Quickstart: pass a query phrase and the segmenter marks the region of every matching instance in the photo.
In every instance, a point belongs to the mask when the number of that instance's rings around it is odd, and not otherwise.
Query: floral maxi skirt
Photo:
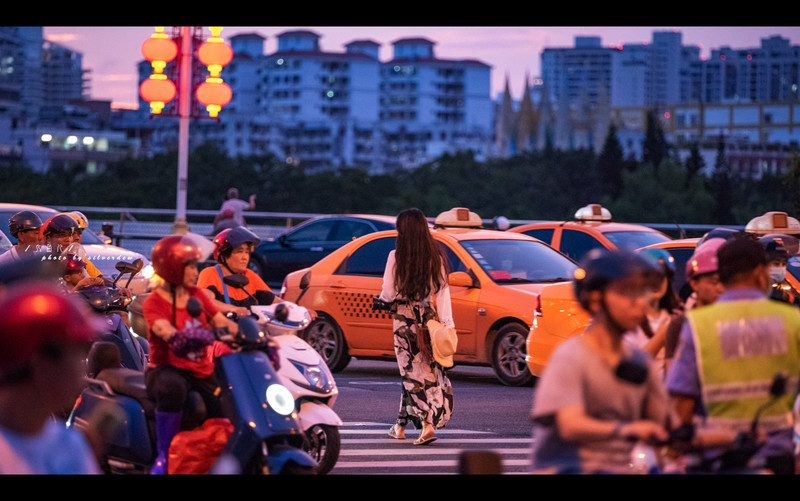
[[[436,428],[443,428],[450,419],[453,408],[453,392],[451,383],[444,370],[429,353],[420,350],[417,341],[419,324],[416,315],[422,311],[422,307],[399,304],[393,318],[394,346],[402,383],[402,392],[401,403],[397,423],[404,426],[409,422],[413,423],[417,429],[422,429],[422,422],[431,424]],[[420,320],[422,324],[431,318],[435,318],[436,312],[432,307],[426,306]]]

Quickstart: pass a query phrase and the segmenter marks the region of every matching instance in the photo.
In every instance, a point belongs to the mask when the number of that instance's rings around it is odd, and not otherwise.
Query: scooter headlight
[[[266,397],[268,405],[278,413],[287,416],[293,412],[295,407],[295,401],[290,391],[284,386],[280,384],[271,384],[266,391]]]
[[[327,371],[321,367],[316,365],[312,366],[307,365],[297,362],[291,361],[292,363],[304,377],[310,386],[309,389],[315,389],[329,392],[332,386],[332,381]]]

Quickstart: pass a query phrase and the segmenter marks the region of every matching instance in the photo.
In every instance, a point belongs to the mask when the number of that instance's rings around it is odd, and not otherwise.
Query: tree
[[[734,224],[733,207],[733,189],[730,177],[730,167],[726,157],[724,139],[720,138],[717,150],[717,156],[715,162],[714,170],[709,181],[709,188],[715,202],[712,213],[712,223],[717,224]]]
[[[705,162],[699,151],[699,146],[697,142],[694,142],[690,147],[690,154],[685,161],[685,165],[687,172],[687,183],[699,173],[700,173],[705,166]]]
[[[789,194],[791,206],[790,209],[794,215],[800,214],[800,157],[797,152],[793,152],[789,167],[783,177],[784,184]]]
[[[651,110],[647,112],[646,121],[646,131],[645,140],[643,146],[643,163],[650,163],[657,169],[668,153],[668,146],[656,110]]]
[[[620,195],[623,189],[623,172],[625,164],[622,147],[617,137],[617,130],[615,124],[611,123],[604,144],[603,148],[598,158],[596,166],[597,173],[604,187],[603,193],[608,195],[615,201]]]

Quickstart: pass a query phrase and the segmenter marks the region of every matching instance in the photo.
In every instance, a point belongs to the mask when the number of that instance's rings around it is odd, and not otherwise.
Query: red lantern
[[[146,60],[150,61],[153,68],[156,73],[161,73],[168,62],[174,59],[178,53],[178,47],[174,40],[170,39],[166,34],[162,32],[163,27],[156,27],[156,32],[148,39],[144,42],[141,49],[142,53]]]
[[[161,73],[156,73],[152,75],[140,85],[140,96],[151,104],[151,111],[155,114],[159,114],[163,108],[165,104],[175,98],[177,91],[174,83]]]
[[[232,92],[230,87],[219,78],[215,77],[208,77],[206,81],[200,84],[196,91],[196,96],[199,102],[206,106],[207,111],[211,117],[216,117],[223,106],[229,103],[232,98]]]
[[[222,28],[218,27],[211,27],[212,36],[198,48],[197,56],[201,63],[207,66],[212,77],[218,77],[222,67],[230,63],[233,57],[233,49],[218,36]]]

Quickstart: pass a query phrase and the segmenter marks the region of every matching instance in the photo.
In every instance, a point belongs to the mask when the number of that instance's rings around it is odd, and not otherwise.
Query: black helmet
[[[743,233],[739,230],[731,228],[718,227],[709,231],[701,237],[696,246],[697,248],[705,242],[713,238],[721,238],[726,240],[740,235]]]
[[[13,215],[9,220],[9,233],[16,239],[18,232],[26,230],[39,229],[43,223],[40,218],[35,212],[24,210]]]
[[[759,237],[759,242],[763,247],[768,261],[783,260],[787,260],[790,254],[789,250],[792,246],[796,252],[797,245],[797,238],[778,234],[771,234]]]
[[[63,231],[73,231],[79,228],[77,221],[69,215],[65,213],[60,213],[48,219],[44,224],[42,228],[42,235],[46,237],[46,236]]]
[[[602,248],[590,251],[582,261],[580,266],[575,272],[574,287],[576,297],[584,309],[588,309],[588,292],[595,291],[603,291],[609,284],[625,280],[637,274],[642,274],[650,283],[655,283],[655,278],[661,276],[661,272],[653,261],[635,252],[624,250],[609,250]]]
[[[215,247],[213,254],[216,260],[220,262],[220,256],[227,256],[227,253],[243,244],[248,243],[254,247],[260,243],[260,238],[248,229],[242,226],[237,226],[232,228],[221,231],[213,240]]]

